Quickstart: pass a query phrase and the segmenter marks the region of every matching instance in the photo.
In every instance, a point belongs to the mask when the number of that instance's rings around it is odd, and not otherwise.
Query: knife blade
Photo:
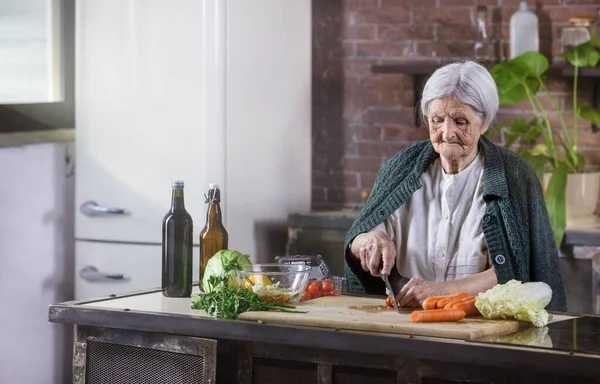
[[[380,274],[380,275],[386,286],[386,293],[387,295],[392,297],[392,299],[393,305],[397,313],[401,313],[396,302],[395,294],[394,293],[391,285],[389,281],[388,276],[381,273]]]

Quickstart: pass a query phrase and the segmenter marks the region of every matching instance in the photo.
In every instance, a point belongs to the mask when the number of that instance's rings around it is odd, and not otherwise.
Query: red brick
[[[466,7],[455,7],[451,8],[423,9],[415,9],[413,12],[413,23],[419,25],[419,24],[432,23],[459,24],[471,24],[470,8]]]
[[[360,76],[367,75],[371,75],[372,71],[372,65],[379,63],[377,59],[371,60],[363,58],[345,58],[341,64],[341,68],[345,74],[359,75]]]
[[[375,125],[352,125],[347,129],[347,133],[351,134],[358,142],[369,141],[380,141],[382,137],[382,130],[381,126]]]
[[[413,123],[414,115],[413,110],[409,108],[374,108],[368,110],[366,114],[365,121],[366,122],[374,124],[394,124],[409,125]]]
[[[410,9],[405,7],[389,7],[384,10],[382,9],[365,9],[360,11],[350,12],[349,17],[349,21],[355,25],[368,24],[374,24],[378,25],[389,24],[395,24],[408,23],[410,20]]]
[[[465,39],[472,40],[478,38],[478,33],[477,29],[474,25],[466,24],[459,25],[439,25],[437,30],[437,34],[438,40],[442,41],[449,40]]]
[[[325,188],[319,186],[315,186],[313,182],[312,194],[312,198],[311,196],[313,206],[315,204],[317,204],[322,203],[326,201],[326,193]]]
[[[432,8],[436,7],[436,0],[382,0],[382,8],[385,9],[392,8],[400,6],[403,7],[418,8],[423,7]]]
[[[564,0],[566,5],[568,6],[571,5],[598,5],[598,0]]]
[[[586,166],[597,165],[595,166],[600,165],[600,151],[596,148],[592,149],[587,149],[581,150],[581,152],[585,159],[585,162]]]
[[[442,42],[438,43],[432,42],[421,42],[417,43],[416,52],[418,56],[445,57],[450,58],[450,57],[459,58],[472,58],[474,51],[474,43],[465,41],[455,41],[451,42]]]
[[[343,6],[344,9],[349,10],[347,9],[368,8],[377,8],[378,6],[379,0],[342,0]]]
[[[345,25],[342,30],[342,35],[344,39],[349,40],[372,40],[376,38],[376,27],[373,25],[363,25],[359,26]]]
[[[387,107],[408,107],[412,108],[414,104],[413,102],[414,98],[414,91],[411,89],[389,89],[387,88],[380,91],[381,98],[380,105]]]
[[[392,125],[385,125],[383,128],[383,141],[390,141],[411,142],[424,140],[429,139],[429,133],[427,128],[422,125],[419,127],[410,126]]]
[[[455,6],[470,6],[487,5],[488,7],[488,13],[491,13],[491,9],[489,7],[498,5],[499,0],[440,0],[440,7]]]
[[[401,40],[427,39],[432,40],[434,37],[434,27],[431,25],[418,25],[406,26],[400,25],[398,26],[381,26],[379,29],[379,40],[392,40],[394,41]]]
[[[372,172],[363,172],[359,173],[359,187],[366,188],[372,188],[375,182],[377,175],[377,171],[380,169],[373,169]]]
[[[341,161],[342,167],[347,171],[363,172],[367,171],[368,172],[374,170],[372,169],[378,170],[382,166],[383,162],[383,157],[379,154],[373,156],[352,156],[344,155]]]
[[[378,92],[361,90],[359,91],[344,92],[343,113],[343,117],[350,121],[361,121],[364,111],[369,107],[378,106],[380,103],[380,97]]]
[[[375,42],[373,43],[357,43],[357,56],[374,57],[406,57],[410,55],[412,51],[412,44],[410,43]]]
[[[344,186],[353,187],[358,187],[358,172],[338,171],[332,171],[328,172],[323,170],[313,170],[312,180],[314,185],[321,186],[325,186],[328,188],[343,188]]]
[[[391,143],[383,142],[363,142],[358,144],[358,151],[359,155],[366,156],[374,156],[381,155],[386,159],[390,158],[395,155],[398,151],[402,149],[404,143],[390,142]]]
[[[549,91],[554,92],[572,92],[572,80],[567,78],[557,77],[549,77],[546,81],[545,85]]]
[[[384,89],[412,89],[412,77],[408,75],[398,74],[370,74],[372,75],[361,77],[361,88],[366,89],[374,89],[380,91]]]
[[[545,13],[547,13],[550,18],[554,23],[559,22],[569,22],[569,18],[580,17],[586,17],[594,19],[596,18],[597,6],[590,6],[588,7],[547,7],[544,8]]]
[[[339,44],[333,47],[331,51],[331,56],[335,58],[349,57],[356,56],[357,50],[357,44],[353,41],[344,41]]]

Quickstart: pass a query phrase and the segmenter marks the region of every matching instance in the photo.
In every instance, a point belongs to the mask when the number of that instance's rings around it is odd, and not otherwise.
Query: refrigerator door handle
[[[92,282],[113,281],[117,280],[126,281],[132,280],[128,275],[117,273],[112,273],[100,272],[96,267],[92,266],[86,266],[80,270],[79,274],[81,278],[87,281]]]
[[[107,215],[106,214],[112,215],[116,214],[117,215],[129,215],[130,213],[128,210],[121,208],[105,206],[98,205],[95,201],[86,201],[80,206],[80,210],[84,215],[89,216]]]

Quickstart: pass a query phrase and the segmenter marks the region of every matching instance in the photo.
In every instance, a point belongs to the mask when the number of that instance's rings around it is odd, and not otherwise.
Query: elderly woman
[[[479,64],[467,61],[447,65],[434,72],[425,85],[422,96],[421,110],[429,128],[430,140],[412,143],[385,163],[380,170],[370,196],[348,233],[345,246],[345,270],[347,291],[384,295],[385,286],[379,274],[389,275],[400,307],[420,306],[425,298],[463,292],[473,295],[510,280],[547,282],[554,293],[548,309],[566,310],[566,300],[558,263],[557,251],[539,180],[527,161],[515,153],[492,143],[483,135],[494,119],[499,106],[497,88],[489,72]]]

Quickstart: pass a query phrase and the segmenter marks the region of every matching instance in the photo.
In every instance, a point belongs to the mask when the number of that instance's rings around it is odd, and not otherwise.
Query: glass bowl
[[[306,265],[269,263],[265,264],[256,264],[244,266],[242,271],[238,272],[240,284],[252,290],[267,302],[295,303],[299,302],[306,287],[308,280],[311,267]]]

